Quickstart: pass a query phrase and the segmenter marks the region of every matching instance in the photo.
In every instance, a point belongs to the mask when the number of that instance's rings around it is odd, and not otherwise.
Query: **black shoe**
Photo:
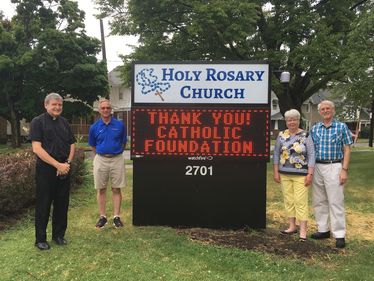
[[[100,217],[97,223],[96,224],[96,228],[102,228],[106,225],[107,221],[107,218],[103,216],[100,216]]]
[[[318,239],[316,240],[330,238],[330,231],[326,231],[328,232],[316,232],[311,235],[312,240],[313,239]]]
[[[120,216],[119,218],[118,216],[113,219],[113,224],[115,227],[116,228],[123,227],[123,224],[120,218]]]
[[[35,246],[40,250],[48,250],[50,249],[50,245],[46,242],[35,242]]]
[[[294,231],[287,232],[286,230],[281,230],[280,233],[282,235],[292,235],[297,233],[298,232],[296,228]]]
[[[301,237],[299,237],[299,242],[306,242],[307,240],[307,238]]]
[[[336,248],[344,248],[345,246],[345,238],[336,238]]]
[[[67,245],[67,242],[64,238],[58,237],[54,238],[53,239],[53,240],[56,244],[60,246]]]

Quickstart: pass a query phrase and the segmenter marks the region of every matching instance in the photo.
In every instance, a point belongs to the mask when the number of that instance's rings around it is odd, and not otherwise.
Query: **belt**
[[[117,156],[121,154],[97,154],[103,157],[110,158],[116,157]]]
[[[335,160],[316,160],[316,163],[323,164],[328,164],[337,163],[341,163],[342,161],[341,159],[337,159]]]

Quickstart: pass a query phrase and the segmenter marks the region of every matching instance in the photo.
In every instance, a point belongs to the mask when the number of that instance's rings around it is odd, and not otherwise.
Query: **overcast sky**
[[[131,48],[126,45],[128,44],[133,45],[137,42],[136,38],[132,37],[124,36],[108,36],[110,29],[108,22],[108,20],[104,19],[104,26],[106,38],[105,42],[106,44],[106,51],[108,67],[109,71],[117,66],[122,64],[122,60],[117,56],[121,54],[125,55],[131,53]],[[85,20],[86,30],[88,35],[100,39],[100,25],[99,21],[94,16],[97,12],[94,7],[93,0],[76,0],[78,3],[80,9],[86,12]],[[3,12],[6,17],[9,18],[14,14],[15,9],[15,5],[11,3],[11,0],[0,0],[0,8]],[[101,60],[102,57],[100,53],[99,59]]]

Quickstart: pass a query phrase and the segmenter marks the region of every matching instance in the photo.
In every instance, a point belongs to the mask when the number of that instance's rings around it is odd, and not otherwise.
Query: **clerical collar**
[[[47,112],[46,112],[49,117],[54,121],[58,119],[58,115],[57,117],[51,115]]]

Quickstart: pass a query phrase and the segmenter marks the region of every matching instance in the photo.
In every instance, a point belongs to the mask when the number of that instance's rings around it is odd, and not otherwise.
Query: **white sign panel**
[[[136,63],[134,66],[134,103],[177,103],[200,104],[267,104],[269,92],[269,64],[263,64],[167,64],[150,64]]]

